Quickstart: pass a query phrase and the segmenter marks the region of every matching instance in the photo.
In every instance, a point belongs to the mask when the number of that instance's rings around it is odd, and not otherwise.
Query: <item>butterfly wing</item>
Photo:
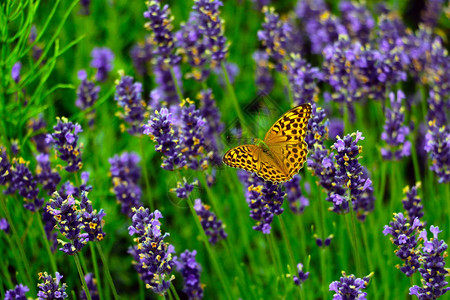
[[[264,141],[269,147],[269,148],[273,145],[279,145],[280,143],[289,144],[298,144],[304,141],[305,136],[309,119],[311,115],[311,105],[307,103],[308,104],[303,104],[291,109],[283,115],[274,123],[265,136]]]
[[[260,169],[257,175],[267,181],[271,181],[276,183],[285,181],[289,180],[288,170],[284,167],[283,162],[278,159],[273,153],[266,153],[263,151],[261,151],[261,158],[260,156],[261,165]]]
[[[286,179],[283,181],[290,180],[302,168],[306,159],[308,151],[306,142],[304,141],[306,133],[308,122],[311,115],[311,104],[303,104],[292,109],[287,112],[276,121],[269,130],[266,135],[264,141],[269,148],[271,154],[281,165],[280,169],[286,174]]]
[[[224,163],[231,167],[244,169],[245,170],[256,173],[260,170],[260,154],[261,150],[258,146],[254,145],[242,145],[233,148],[226,152],[223,158]]]

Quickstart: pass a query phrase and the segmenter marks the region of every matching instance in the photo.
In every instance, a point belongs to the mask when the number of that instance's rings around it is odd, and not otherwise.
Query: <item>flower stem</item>
[[[172,283],[170,285],[170,290],[173,294],[173,296],[174,296],[176,300],[180,300],[180,299],[176,290]]]
[[[93,264],[95,277],[97,281],[97,286],[99,293],[100,300],[101,299],[105,299],[103,294],[103,290],[100,278],[101,278],[99,272],[97,260],[95,250],[92,242],[90,243],[89,243],[92,261]]]
[[[55,273],[57,272],[57,267],[56,263],[55,258],[51,250],[51,248],[42,222],[41,215],[38,213],[35,214],[38,220],[40,226],[39,226],[43,235],[43,238],[46,250],[49,257],[51,266],[52,268],[52,272]]]
[[[107,260],[102,250],[100,243],[95,243],[99,254],[103,264],[103,266],[106,272],[106,276],[115,299],[120,299],[119,295],[118,295],[113,281],[111,275],[108,265]]]
[[[241,110],[233,87],[230,81],[230,79],[224,63],[222,61],[221,65],[222,69],[225,79],[227,90],[232,103],[237,114],[243,130],[245,133],[247,130],[247,124],[246,124],[244,116]]]
[[[362,274],[360,257],[358,249],[358,245],[356,235],[357,237],[356,227],[355,214],[351,200],[350,196],[349,203],[351,218],[351,223],[352,229],[349,233],[352,238],[353,242],[354,251],[356,268],[358,277],[362,277],[363,275]],[[348,221],[346,216],[346,224],[348,228]],[[349,227],[348,230],[350,229]]]
[[[90,293],[85,280],[82,268],[81,267],[80,261],[78,255],[79,254],[76,254],[73,256],[76,264],[79,275],[83,285],[84,290],[88,300],[92,300],[91,297]]]
[[[146,194],[148,199],[147,200],[149,204],[151,211],[154,211],[154,207],[153,200],[151,195],[149,179],[148,174],[146,161],[145,156],[145,152],[143,138],[145,137],[141,136],[139,140],[140,140],[140,149],[142,160],[143,169],[144,177],[146,188]]]
[[[180,103],[183,99],[183,95],[180,86],[176,77],[175,72],[173,68],[174,67],[170,67],[170,71],[172,78],[173,81],[176,89],[176,92],[178,96]]]

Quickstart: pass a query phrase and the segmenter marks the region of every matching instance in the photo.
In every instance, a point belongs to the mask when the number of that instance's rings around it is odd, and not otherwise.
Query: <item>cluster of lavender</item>
[[[252,227],[255,230],[263,232],[265,234],[269,234],[271,231],[271,225],[274,215],[279,215],[285,210],[281,207],[286,194],[282,189],[282,185],[276,185],[269,181],[265,181],[253,174],[241,170],[238,174],[241,181],[244,185],[245,189],[245,194],[247,203],[250,209],[250,217],[256,221],[256,225]]]
[[[372,183],[367,173],[359,162],[359,155],[362,151],[362,146],[357,145],[357,141],[364,139],[359,132],[346,135],[342,140],[339,136],[336,143],[331,147],[337,151],[335,158],[337,167],[335,178],[335,185],[343,187],[346,191],[344,195],[340,193],[332,194],[328,198],[334,203],[333,211],[345,213],[349,211],[349,204],[351,203],[358,219],[364,221],[368,213],[374,210],[374,200]]]
[[[82,130],[80,125],[69,122],[67,118],[63,117],[64,118],[57,118],[58,123],[53,128],[55,132],[51,134],[47,134],[46,139],[47,144],[53,145],[59,153],[59,158],[68,163],[68,164],[65,168],[66,171],[71,172],[76,172],[80,170],[82,166],[81,157],[81,153],[80,148],[78,145],[78,135]]]
[[[286,194],[286,198],[289,204],[291,211],[297,214],[302,214],[307,206],[309,206],[309,202],[308,198],[306,198],[302,192],[300,185],[301,177],[299,174],[295,174],[292,179],[284,183],[285,190]],[[305,182],[305,188],[309,194],[309,184]]]
[[[95,79],[99,82],[103,82],[107,80],[109,73],[112,69],[112,62],[114,59],[114,53],[108,48],[104,47],[102,48],[94,48],[91,53],[92,59],[90,63],[90,66],[96,69]]]
[[[303,270],[303,265],[304,264],[301,263],[297,264],[297,272],[298,276],[293,276],[294,285],[295,284],[299,286],[303,284],[308,278],[309,276],[309,272],[306,272],[306,274]]]
[[[402,157],[409,156],[411,152],[411,143],[406,139],[410,131],[408,127],[403,125],[404,119],[404,108],[402,105],[402,101],[405,97],[404,93],[398,89],[396,98],[393,92],[389,94],[391,109],[387,108],[385,113],[386,115],[386,121],[383,127],[384,130],[380,138],[385,141],[388,147],[389,148],[382,148],[381,151],[382,157],[387,160],[398,160]]]
[[[439,240],[438,235],[441,232],[438,227],[431,225],[430,230],[434,238],[428,239],[426,229],[421,230],[423,226],[417,216],[411,225],[402,213],[394,214],[394,220],[384,227],[383,233],[392,235],[391,241],[399,248],[393,252],[404,261],[403,267],[396,266],[407,276],[411,276],[418,270],[423,279],[421,279],[422,287],[414,286],[410,287],[410,295],[415,295],[420,299],[436,299],[440,297],[448,291],[450,287],[445,287],[449,284],[444,280],[450,273],[449,269],[445,267],[445,262],[444,258],[448,255],[446,251],[448,246],[443,240]]]
[[[369,275],[362,278],[358,278],[352,274],[348,276],[343,270],[342,275],[339,281],[333,281],[329,286],[329,290],[335,292],[333,299],[339,300],[352,299],[357,299],[366,300],[367,293],[363,291],[367,288],[371,277],[373,273],[369,274]]]
[[[37,118],[33,118],[29,120],[27,126],[29,131],[33,133],[31,140],[35,145],[36,146],[36,150],[41,153],[47,153],[49,152],[47,143],[45,139],[46,139],[46,134],[44,133],[46,130],[47,124],[44,119],[40,116]]]
[[[217,217],[214,213],[210,211],[210,206],[202,203],[201,199],[195,199],[194,209],[200,220],[201,225],[207,236],[209,236],[209,243],[216,244],[219,240],[224,239],[228,236],[225,231],[225,226],[222,221],[217,219]]]
[[[420,229],[421,224],[418,218],[414,219],[411,225],[401,212],[397,214],[394,214],[394,219],[389,224],[384,226],[383,234],[385,235],[389,234],[393,236],[390,239],[392,243],[396,245],[398,249],[394,251],[397,257],[399,257],[405,263],[401,266],[395,266],[398,268],[408,277],[414,274],[420,266],[419,257],[420,251],[417,247],[417,229]]]
[[[138,165],[140,158],[136,153],[130,152],[125,152],[120,155],[116,155],[108,160],[111,166],[110,171],[112,179],[114,192],[117,200],[121,205],[121,212],[131,217],[133,213],[131,208],[142,206],[141,198],[142,192],[139,184],[139,180],[141,176],[141,171]]]
[[[67,197],[68,195],[72,195],[75,197],[79,197],[83,191],[88,192],[92,190],[92,186],[87,184],[89,180],[90,174],[89,172],[82,172],[80,176],[81,180],[81,182],[80,186],[75,186],[72,182],[68,180],[62,184],[59,190],[58,189],[59,194],[63,197]]]
[[[434,171],[438,177],[440,183],[446,183],[450,182],[450,131],[448,126],[443,125],[439,128],[434,119],[433,121],[429,121],[429,125],[427,133],[425,138],[426,140],[426,144],[424,149],[428,152],[432,161],[430,168],[430,170]]]
[[[420,197],[418,195],[418,190],[421,186],[421,182],[417,182],[416,185],[414,185],[411,189],[408,185],[403,189],[403,193],[407,196],[402,200],[403,209],[404,208],[408,217],[409,223],[412,223],[416,218],[420,220],[424,215],[423,208]]]
[[[196,261],[195,257],[197,253],[196,249],[192,251],[186,250],[178,256],[174,257],[175,266],[176,270],[182,274],[184,281],[184,285],[183,292],[187,295],[189,299],[203,299],[203,286],[200,282],[200,274],[202,269],[200,264]]]
[[[183,182],[178,181],[177,183],[177,187],[170,190],[171,192],[175,192],[177,197],[181,199],[187,199],[192,191],[193,191],[194,187],[198,185],[198,180],[196,179],[190,183],[189,184],[184,176],[183,178]]]
[[[26,294],[29,290],[29,288],[28,287],[21,284],[19,284],[14,287],[16,288],[6,291],[4,300],[25,300],[27,299]]]
[[[37,30],[35,25],[32,25],[30,32],[29,38],[28,39],[28,43],[32,45],[32,57],[34,61],[38,61],[41,57],[44,49],[42,44],[38,42],[36,42],[37,34]]]
[[[450,290],[450,287],[445,287],[449,284],[444,278],[450,275],[450,270],[445,267],[445,262],[444,258],[448,256],[446,251],[448,247],[444,240],[439,240],[438,235],[441,232],[438,227],[431,225],[430,230],[434,237],[429,240],[428,241],[426,228],[420,232],[419,239],[423,240],[423,246],[421,249],[421,254],[419,260],[422,264],[419,270],[422,277],[421,279],[422,287],[414,286],[410,288],[410,295],[416,295],[420,299],[436,299],[440,297]]]
[[[100,241],[105,237],[105,233],[103,231],[103,218],[105,214],[102,208],[98,213],[92,207],[92,203],[87,197],[87,192],[81,192],[81,201],[75,199],[72,195],[68,195],[65,199],[60,196],[58,192],[55,192],[46,207],[47,212],[51,214],[56,221],[56,227],[60,232],[61,234],[69,240],[69,242],[59,240],[62,246],[59,250],[69,255],[73,255],[81,251],[81,250],[90,240],[91,242]]]
[[[10,226],[8,222],[5,218],[1,218],[3,219],[0,219],[0,230],[4,231],[7,235],[8,234],[10,230]]]
[[[161,225],[159,219],[163,218],[162,214],[157,210],[150,214],[149,209],[141,207],[139,209],[133,208],[132,225],[128,227],[130,236],[137,235],[134,239],[136,245],[130,248],[128,252],[133,256],[135,268],[139,275],[146,285],[147,288],[158,294],[163,294],[169,289],[171,282],[175,277],[171,273],[175,264],[171,256],[175,252],[174,247],[163,240],[169,235],[168,233],[162,234],[160,229]]]
[[[39,273],[39,278],[43,282],[38,284],[39,291],[37,295],[39,300],[51,299],[60,300],[67,299],[68,297],[67,293],[65,292],[67,288],[67,283],[61,283],[61,279],[64,277],[60,273],[56,272],[54,278],[46,272],[42,273]]]
[[[130,134],[140,134],[142,131],[141,126],[145,118],[148,118],[147,104],[142,98],[142,84],[139,82],[133,82],[133,78],[120,73],[122,77],[116,83],[116,90],[114,98],[118,105],[123,111],[116,113],[120,118],[124,120],[129,127],[127,130]],[[122,131],[125,131],[125,125],[121,124]]]
[[[130,55],[132,59],[134,68],[136,69],[137,73],[143,76],[148,75],[149,71],[150,63],[153,57],[152,46],[151,42],[147,39],[143,42],[139,42],[133,46],[130,51]]]

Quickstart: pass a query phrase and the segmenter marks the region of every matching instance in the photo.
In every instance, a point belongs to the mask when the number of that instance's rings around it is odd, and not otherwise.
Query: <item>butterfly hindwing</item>
[[[278,182],[283,182],[288,180],[288,174],[283,166],[281,161],[277,161],[275,157],[271,157],[271,156],[261,151],[261,166],[259,171],[257,175],[267,181]]]
[[[264,141],[269,147],[272,145],[277,145],[281,143],[297,144],[303,142],[306,134],[307,129],[308,121],[311,115],[311,104],[303,104],[294,108],[293,108],[287,112],[276,121],[269,130],[265,136]]]
[[[260,148],[255,145],[242,145],[231,149],[227,151],[223,158],[223,162],[228,165],[235,168],[240,168],[248,171],[257,173],[260,168]]]

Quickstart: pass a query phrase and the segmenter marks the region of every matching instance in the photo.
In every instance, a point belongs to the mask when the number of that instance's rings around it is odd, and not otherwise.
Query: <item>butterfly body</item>
[[[310,104],[303,104],[292,109],[287,112],[276,121],[269,130],[263,140],[255,139],[253,145],[242,145],[231,149],[223,156],[223,162],[231,167],[240,168],[255,173],[265,180],[275,182],[284,182],[291,179],[299,170],[303,165],[306,159],[307,153],[307,145],[304,140],[306,134],[307,126],[311,113],[311,108]]]

